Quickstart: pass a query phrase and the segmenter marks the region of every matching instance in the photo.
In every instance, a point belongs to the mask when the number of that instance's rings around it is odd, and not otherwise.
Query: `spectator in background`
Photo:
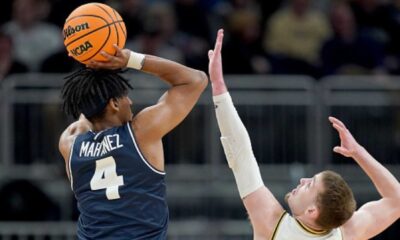
[[[366,34],[370,35],[378,41],[380,41],[383,43],[387,42],[388,37],[385,31],[385,27],[387,24],[388,15],[387,17],[387,8],[385,4],[383,4],[381,0],[354,0],[350,2],[350,5],[354,14],[355,21],[359,30],[362,34]]]
[[[30,180],[22,179],[16,179],[4,184],[0,189],[0,211],[0,221],[51,221],[60,220],[60,209],[49,196],[48,196],[34,183]]]
[[[135,38],[127,41],[126,46],[127,48],[131,49],[148,54],[160,56],[177,62],[184,63],[184,54],[179,48],[177,38],[175,13],[170,4],[165,2],[155,2],[157,3],[150,4],[146,10],[144,17],[143,29],[143,33],[139,35]]]
[[[81,65],[79,62],[68,56],[68,53],[65,48],[63,48],[51,55],[45,59],[43,61],[40,68],[40,72],[47,73],[66,73],[72,71],[77,68]]]
[[[3,31],[13,38],[13,52],[15,59],[26,65],[30,71],[38,71],[43,60],[50,55],[63,47],[62,38],[62,33],[60,29],[54,25],[47,23],[41,21],[49,11],[49,3],[45,0],[16,0],[13,2],[12,19],[2,27]]]
[[[273,56],[274,62],[273,68],[275,73],[288,73],[316,75],[316,67],[319,62],[319,55],[320,49],[323,43],[330,35],[331,30],[327,20],[321,12],[312,9],[310,5],[310,0],[290,0],[289,5],[277,11],[266,25],[266,29],[264,37],[264,50]]]
[[[340,74],[367,74],[375,72],[380,72],[384,71],[383,63],[384,55],[384,46],[368,35],[358,33],[356,23],[352,12],[349,6],[344,2],[339,2],[332,5],[331,12],[330,11],[331,22],[334,32],[333,37],[326,42],[321,50],[322,68],[323,75]]]
[[[94,0],[96,1],[90,0],[50,0],[51,4],[50,6],[51,10],[45,20],[50,23],[54,24],[62,28],[64,24],[66,19],[71,12],[76,8],[81,5],[92,2],[99,2],[103,4],[104,0]]]
[[[200,0],[174,0],[174,5],[173,3],[177,21],[177,27],[179,31],[183,32],[202,39],[206,41],[210,40],[210,31],[207,16],[207,14],[200,4]],[[208,64],[208,58],[207,61]]]
[[[22,73],[27,72],[27,67],[24,65],[13,59],[12,48],[12,41],[11,37],[0,31],[0,83],[7,75],[15,73]]]
[[[9,1],[0,1],[0,25],[1,25],[8,21],[11,17],[11,11],[12,1],[8,0]]]
[[[217,31],[228,19],[230,15],[234,13],[235,11],[246,10],[257,12],[258,15],[262,16],[262,12],[260,11],[261,5],[255,0],[217,0],[212,6],[210,10],[212,13],[210,17],[210,23],[212,31]]]
[[[385,27],[385,29],[389,38],[387,45],[387,58],[386,64],[389,71],[394,74],[400,74],[400,44],[399,46],[400,38],[400,0],[392,0],[387,6],[387,14],[384,15],[388,18]]]
[[[223,53],[225,72],[231,74],[255,74],[267,73],[269,70],[269,64],[262,49],[260,37],[261,36],[260,21],[260,17],[257,13],[247,9],[237,10],[233,12],[228,21],[229,31],[231,34],[226,43],[225,50]]]
[[[267,1],[263,0],[259,0],[260,7],[262,14],[261,13],[262,19],[262,27],[264,30],[265,26],[265,25],[271,16],[273,14],[281,7],[282,1],[280,0],[269,0]]]
[[[183,52],[185,56],[185,61],[188,66],[200,69],[206,69],[208,65],[208,59],[206,53],[210,46],[209,44],[210,40],[210,26],[207,13],[204,6],[200,2],[199,0],[175,0],[173,4],[175,14],[177,23],[177,34],[179,42],[178,43],[179,47]]]
[[[117,1],[112,1],[106,2],[107,4],[114,5],[123,19],[127,30],[127,38],[133,39],[143,32],[143,21],[146,5],[144,0],[119,0]]]
[[[352,0],[350,3],[360,34],[366,35],[385,46],[385,65],[388,72],[396,74],[400,73],[400,49],[397,42],[400,40],[400,10],[399,12],[400,4],[398,0],[387,1],[377,0]]]

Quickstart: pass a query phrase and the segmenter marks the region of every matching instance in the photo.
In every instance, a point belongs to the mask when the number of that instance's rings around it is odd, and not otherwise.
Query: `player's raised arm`
[[[134,124],[140,125],[140,130],[144,135],[157,139],[161,138],[179,124],[189,113],[206,87],[208,82],[207,76],[204,72],[190,68],[178,63],[160,57],[136,53],[126,49],[120,49],[115,45],[117,56],[112,56],[104,52],[101,54],[109,61],[105,62],[90,62],[89,67],[100,68],[115,69],[127,67],[136,69],[156,76],[171,85],[171,88],[162,96],[157,104],[146,109],[141,112],[135,117]]]
[[[334,151],[344,156],[353,158],[369,177],[375,186],[382,198],[378,200],[367,203],[354,213],[354,215],[343,225],[344,239],[368,239],[380,233],[388,227],[400,217],[400,184],[392,174],[381,164],[370,155],[362,146],[358,144],[344,124],[336,118],[330,117],[329,119],[333,127],[338,131],[341,142],[341,145],[334,148]]]
[[[254,231],[254,237],[257,239],[269,239],[272,235],[273,230],[284,210],[269,190],[264,185],[260,173],[259,168],[253,153],[250,139],[246,129],[241,120],[234,106],[231,98],[224,81],[222,67],[221,51],[223,39],[223,31],[221,28],[218,32],[214,50],[210,50],[208,54],[209,58],[209,73],[212,86],[213,98],[218,124],[221,134],[221,140],[228,163],[234,174],[240,196],[248,212]]]

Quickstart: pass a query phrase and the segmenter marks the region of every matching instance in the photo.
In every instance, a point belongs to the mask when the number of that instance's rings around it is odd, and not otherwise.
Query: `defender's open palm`
[[[227,91],[224,81],[223,75],[222,62],[221,51],[224,33],[223,34],[223,29],[220,29],[217,34],[217,36],[214,49],[208,51],[209,63],[209,75],[212,86],[213,95],[218,95],[223,93]]]
[[[209,63],[209,71],[211,82],[217,81],[223,79],[222,66],[221,51],[224,33],[223,35],[223,29],[220,29],[217,34],[217,38],[215,44],[214,50],[210,50],[208,51]]]
[[[344,156],[349,157],[353,157],[356,153],[360,147],[360,146],[346,127],[341,121],[336,118],[332,117],[329,117],[329,121],[333,124],[332,125],[338,132],[341,142],[340,146],[338,146],[334,147],[333,151],[343,155]]]

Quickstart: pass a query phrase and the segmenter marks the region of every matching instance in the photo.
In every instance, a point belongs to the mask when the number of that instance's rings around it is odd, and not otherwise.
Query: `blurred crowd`
[[[100,1],[114,7],[121,14],[127,26],[128,36],[126,47],[139,52],[156,55],[175,60],[192,67],[207,70],[207,51],[212,47],[217,29],[224,27],[226,36],[223,51],[225,74],[305,74],[318,78],[334,74],[400,74],[400,0],[267,0],[112,0]],[[11,73],[38,72],[69,72],[78,64],[68,57],[63,44],[62,27],[69,13],[78,6],[90,1],[78,0],[13,0],[0,2],[0,80]]]

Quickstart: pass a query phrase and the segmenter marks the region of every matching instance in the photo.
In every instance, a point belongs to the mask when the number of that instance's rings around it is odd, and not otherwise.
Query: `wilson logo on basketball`
[[[93,45],[88,41],[87,41],[75,48],[70,51],[72,55],[77,56],[79,56],[86,52],[91,48],[93,48]]]
[[[64,30],[64,40],[74,34],[74,33],[79,32],[83,30],[85,30],[90,28],[88,23],[84,23],[79,25],[73,26],[69,26],[65,29]]]

